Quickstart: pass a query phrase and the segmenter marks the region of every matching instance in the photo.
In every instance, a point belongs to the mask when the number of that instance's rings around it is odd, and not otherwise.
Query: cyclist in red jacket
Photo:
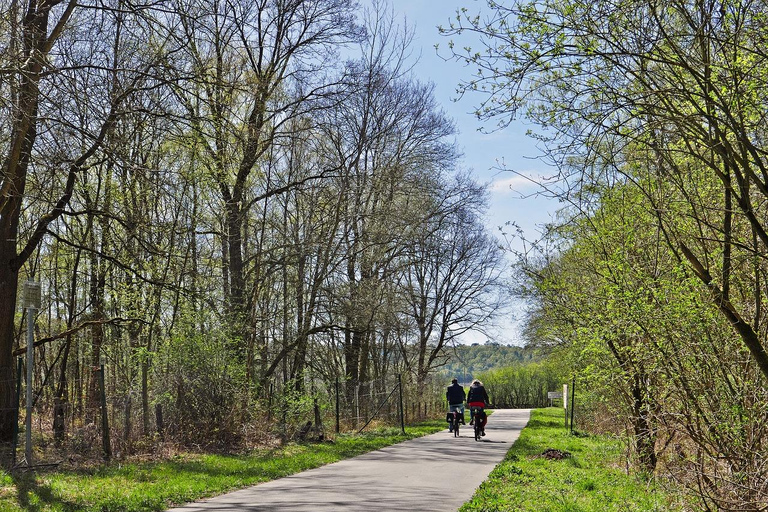
[[[487,422],[487,415],[484,410],[489,401],[487,393],[483,385],[479,380],[475,379],[471,384],[467,396],[467,402],[470,410],[479,409],[477,416],[481,422],[482,435],[485,436],[485,426]]]

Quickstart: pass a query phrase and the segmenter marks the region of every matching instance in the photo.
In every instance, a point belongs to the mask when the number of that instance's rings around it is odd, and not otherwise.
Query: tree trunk
[[[100,368],[101,362],[101,350],[104,340],[104,326],[98,322],[91,327],[91,337],[92,345],[90,357],[90,371],[85,375],[89,382],[86,403],[86,423],[91,424],[97,422],[100,403],[100,397],[99,382],[94,372]],[[91,260],[91,279],[89,292],[92,309],[91,317],[95,320],[100,320],[104,318],[104,304],[103,297],[105,281],[100,266],[98,254],[93,254]]]
[[[18,278],[17,272],[13,270],[8,261],[16,255],[14,242],[8,240],[5,230],[0,236],[0,287],[3,291],[0,295],[0,442],[11,442],[17,420],[14,409],[15,395],[15,362],[12,354],[14,337],[14,326],[13,322],[16,305]]]
[[[349,403],[353,402],[356,388],[359,383],[359,371],[360,349],[362,341],[362,334],[349,326],[347,326],[344,333],[345,341],[343,349],[346,373],[347,395]]]
[[[304,284],[304,276],[306,269],[306,256],[302,254],[298,257],[297,268],[297,277],[295,287],[297,338],[297,342],[294,354],[293,367],[293,377],[295,380],[295,390],[301,394],[304,390],[304,373],[305,371],[309,339],[307,334],[308,328],[307,322],[308,318],[305,317]],[[306,314],[311,316],[311,312]]]
[[[127,443],[129,442],[131,437],[132,423],[132,399],[130,391],[125,395],[124,414],[124,423],[123,440]]]
[[[230,201],[226,206],[227,239],[229,262],[230,296],[229,309],[233,320],[238,324],[242,321],[244,310],[244,291],[245,285],[243,255],[243,248],[242,231],[243,217],[238,203],[234,201]]]
[[[642,384],[642,377],[636,376],[634,385],[632,389],[633,405],[633,421],[635,440],[639,463],[641,468],[651,475],[655,470],[657,459],[655,451],[656,437],[652,424],[652,420],[650,416],[650,408],[649,399],[645,395],[647,392]]]
[[[149,419],[150,413],[149,400],[148,383],[149,363],[146,359],[142,361],[141,368],[141,394],[142,410],[143,436],[150,436],[150,423]]]
[[[37,135],[36,129],[39,99],[39,84],[45,53],[42,49],[46,46],[49,15],[52,4],[45,4],[38,10],[31,6],[25,15],[20,36],[24,46],[18,86],[17,107],[7,150],[2,167],[0,206],[0,293],[0,442],[11,442],[16,419],[14,412],[15,395],[14,358],[12,353],[14,342],[14,320],[18,287],[18,272],[23,262],[18,260],[17,239],[22,200],[25,192],[26,178],[33,146]],[[10,22],[16,24],[15,19]]]
[[[69,390],[67,374],[67,370],[72,343],[72,336],[68,335],[65,341],[65,346],[60,367],[59,379],[54,398],[54,417],[53,421],[54,439],[57,445],[62,443],[66,435],[66,428],[65,417],[69,394]],[[74,264],[71,273],[69,300],[67,316],[67,329],[71,329],[74,323],[77,309],[77,280],[82,251],[78,250],[76,254]]]
[[[59,445],[63,442],[66,435],[66,429],[65,418],[68,395],[67,367],[72,340],[72,336],[67,336],[61,364],[59,381],[54,398],[53,425],[55,443]]]

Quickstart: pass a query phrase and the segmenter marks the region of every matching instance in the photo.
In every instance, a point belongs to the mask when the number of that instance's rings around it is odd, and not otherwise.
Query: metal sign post
[[[560,399],[564,398],[562,392],[556,391],[550,391],[547,393],[547,397],[549,401],[549,405],[552,406],[552,403],[553,399]]]
[[[34,342],[34,324],[36,311],[40,309],[41,303],[41,288],[39,282],[27,281],[24,284],[24,306],[27,311],[27,368],[26,391],[26,410],[25,433],[25,457],[27,466],[31,466],[32,462],[32,442],[31,438],[33,394],[32,386],[33,374]]]
[[[572,434],[573,432],[574,413],[575,409],[575,375],[572,381],[571,393],[571,397],[570,420],[570,430]]]

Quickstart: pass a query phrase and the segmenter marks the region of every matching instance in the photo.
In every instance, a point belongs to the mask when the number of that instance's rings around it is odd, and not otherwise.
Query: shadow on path
[[[260,512],[265,511],[328,512],[411,511],[423,512],[456,510],[469,498],[491,470],[500,462],[527,422],[530,410],[496,410],[486,426],[487,436],[479,442],[472,436],[454,437],[447,429],[439,433],[408,441],[357,457],[197,503],[174,509],[169,512]]]

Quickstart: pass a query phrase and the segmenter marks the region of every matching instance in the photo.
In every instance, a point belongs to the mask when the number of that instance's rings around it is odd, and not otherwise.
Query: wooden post
[[[324,440],[324,431],[323,427],[321,414],[318,402],[317,395],[313,399],[313,404],[315,424],[315,433],[318,440]]]

